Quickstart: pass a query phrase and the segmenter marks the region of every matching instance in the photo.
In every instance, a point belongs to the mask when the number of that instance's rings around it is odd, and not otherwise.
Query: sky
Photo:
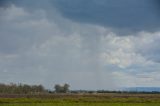
[[[159,0],[0,0],[0,77],[0,83],[10,83],[41,84],[49,89],[53,89],[55,84],[62,84],[67,83],[72,87],[69,89],[77,90],[81,89],[90,90],[99,90],[103,89],[112,90],[119,89],[123,87],[160,87],[159,83],[160,79],[160,21],[160,15]]]

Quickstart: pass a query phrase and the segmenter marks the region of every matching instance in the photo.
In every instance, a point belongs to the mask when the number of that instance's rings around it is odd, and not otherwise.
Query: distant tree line
[[[116,91],[106,90],[71,90],[70,93],[77,94],[99,94],[112,93],[125,94],[160,94],[160,92],[158,91],[153,91],[149,92],[145,91],[118,91],[114,90]]]
[[[80,94],[91,94],[100,93],[98,94],[103,93],[130,93],[137,94],[135,93],[139,94],[137,93],[146,94],[160,94],[160,92],[156,91],[149,92],[143,91],[118,91],[102,90],[71,90],[69,89],[70,85],[65,83],[65,84],[62,85],[58,84],[54,85],[54,86],[53,90],[48,90],[43,87],[43,85],[36,85],[20,84],[13,84],[15,83],[6,84],[0,83],[0,94],[40,94],[49,93],[47,94],[52,93],[65,93]]]
[[[6,84],[0,83],[0,94],[35,94],[50,93],[69,93],[70,90],[69,89],[70,85],[65,83],[64,85],[57,84],[54,86],[54,90],[49,90],[45,89],[43,85],[35,85],[21,84],[22,83],[18,84],[10,83],[11,84]]]
[[[46,92],[45,88],[41,85],[35,85],[21,84],[16,84],[12,83],[8,84],[4,84],[0,83],[0,93],[3,94],[29,94],[42,93]]]

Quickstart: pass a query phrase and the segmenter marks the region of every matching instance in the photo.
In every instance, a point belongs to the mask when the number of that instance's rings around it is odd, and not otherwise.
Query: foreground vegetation
[[[154,103],[148,103],[150,104],[146,103],[32,103],[26,104],[22,103],[20,104],[0,104],[0,106],[159,106],[160,104]]]
[[[160,106],[160,92],[141,92],[113,91],[107,91],[103,90],[95,91],[87,91],[83,90],[73,91],[69,90],[69,86],[68,84],[60,85],[55,85],[55,90],[50,91],[46,89],[41,85],[34,85],[20,84],[16,84],[10,83],[12,84],[0,84],[0,106]]]
[[[31,95],[0,95],[0,106],[156,106],[160,105],[160,95],[158,94],[121,94],[113,93],[109,93],[107,94],[55,94]]]

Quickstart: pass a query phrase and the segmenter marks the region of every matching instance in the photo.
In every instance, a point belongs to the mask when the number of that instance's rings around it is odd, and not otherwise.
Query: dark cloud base
[[[0,7],[4,7],[7,6],[8,2],[7,0],[0,0]]]
[[[160,1],[158,0],[140,0],[142,1],[136,0],[103,0],[99,1],[93,0],[64,0],[35,0],[34,1],[30,0],[0,0],[0,6],[6,7],[10,4],[13,4],[24,7],[32,11],[36,8],[41,8],[48,9],[48,7],[56,7],[56,8],[64,17],[76,22],[82,23],[95,24],[106,27],[117,29],[117,32],[120,33],[125,34],[121,32],[131,32],[147,30],[148,31],[156,31],[160,29]],[[46,11],[50,11],[52,10],[48,10]]]
[[[88,0],[90,1],[82,0],[76,0],[78,1],[72,0],[54,0],[53,3],[54,6],[56,6],[63,16],[68,18],[77,22],[85,23],[96,24],[104,26],[111,27],[124,30],[125,29],[136,31],[144,30],[148,30],[153,31],[158,30],[160,26],[159,19],[160,17],[158,13],[159,12],[156,7],[159,5],[159,1],[157,0],[156,1],[144,0],[138,1],[140,0],[102,0],[97,2],[96,0]]]

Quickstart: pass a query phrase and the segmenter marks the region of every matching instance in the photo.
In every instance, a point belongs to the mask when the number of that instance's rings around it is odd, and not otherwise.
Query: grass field
[[[46,94],[48,95],[0,95],[0,106],[160,106],[160,95],[158,94],[54,94],[50,95]]]
[[[0,106],[160,106],[160,104],[158,103],[19,103],[15,104],[0,104]]]

